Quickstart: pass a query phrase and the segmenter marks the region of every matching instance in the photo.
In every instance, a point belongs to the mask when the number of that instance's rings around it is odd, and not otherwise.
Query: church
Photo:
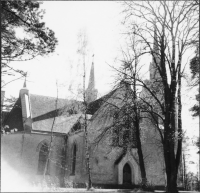
[[[47,177],[62,187],[66,187],[68,183],[78,184],[86,184],[88,178],[86,165],[85,152],[85,133],[83,123],[84,123],[83,102],[79,101],[63,99],[57,99],[53,97],[43,96],[32,94],[25,82],[19,93],[19,97],[14,106],[4,120],[4,129],[1,137],[2,157],[15,168],[19,169],[20,173],[25,176],[29,180],[37,183],[42,179],[45,171]],[[127,134],[121,125],[117,132],[113,124],[115,119],[120,119],[116,112],[115,108],[122,106],[124,97],[127,93],[127,87],[126,83],[122,82],[113,90],[106,95],[97,99],[97,91],[95,84],[94,61],[91,67],[89,82],[86,92],[87,109],[86,111],[90,161],[91,175],[92,184],[103,186],[109,185],[115,187],[128,184],[133,185],[138,185],[141,181],[141,175],[137,150],[137,145],[134,139],[134,132],[128,133],[131,144],[127,146],[126,151],[124,151],[123,144],[125,134]],[[148,181],[156,186],[165,186],[165,169],[162,148],[158,143],[159,139],[159,134],[152,122],[147,119],[143,119],[141,123],[142,139],[142,147],[147,177]],[[151,74],[154,72],[150,69]]]

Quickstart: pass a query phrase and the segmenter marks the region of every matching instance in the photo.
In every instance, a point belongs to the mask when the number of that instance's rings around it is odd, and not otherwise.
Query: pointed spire
[[[92,63],[91,67],[89,80],[88,87],[86,91],[86,100],[88,103],[93,101],[96,100],[97,96],[97,90],[95,88],[95,82],[94,67],[94,53],[92,56]]]
[[[156,23],[154,25],[154,38],[153,49],[154,53],[158,53],[159,49],[158,42],[157,34],[157,30]]]
[[[92,66],[91,67],[89,80],[88,89],[94,89],[95,87],[95,83],[94,70],[94,53],[92,56]]]
[[[152,63],[151,61],[149,69],[150,73],[150,80],[158,79],[160,77],[157,67],[158,66],[160,62],[159,51],[159,47],[157,34],[157,30],[156,21],[154,24],[154,39],[153,43],[152,56]]]
[[[23,88],[26,88],[26,77],[24,83]]]
[[[26,81],[27,73],[25,73],[24,77],[25,75],[25,78],[23,88],[26,88]]]

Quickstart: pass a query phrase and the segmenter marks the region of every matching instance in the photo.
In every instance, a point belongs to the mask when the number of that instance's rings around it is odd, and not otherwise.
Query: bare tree
[[[43,180],[45,180],[46,172],[47,174],[47,169],[51,155],[53,143],[53,130],[56,118],[56,116],[53,117],[53,122],[51,128],[51,134],[50,143],[48,147],[48,153],[45,165],[45,167],[43,175]],[[56,81],[57,93],[57,95],[55,103],[55,110],[59,109],[58,108],[57,106],[58,100],[58,86]]]
[[[153,99],[152,102],[155,103],[161,114],[157,113],[163,122],[164,130],[163,134],[161,133],[161,139],[163,147],[164,156],[167,178],[167,192],[178,192],[177,187],[177,178],[181,155],[182,147],[182,136],[181,105],[181,80],[183,72],[182,60],[188,48],[192,46],[190,42],[195,38],[198,27],[198,19],[197,15],[198,7],[191,2],[185,1],[182,2],[178,1],[168,2],[164,1],[154,2],[154,6],[149,0],[144,2],[124,2],[125,7],[124,12],[126,15],[125,22],[130,28],[131,33],[133,33],[132,29],[134,28],[134,34],[141,39],[141,45],[145,46],[147,51],[152,55],[154,64],[153,69],[156,75],[153,82],[147,84],[145,82],[138,79],[138,81],[145,89],[149,96]],[[160,86],[162,95],[158,94],[151,89],[153,85]],[[156,31],[157,42],[156,49],[152,48],[152,40]],[[129,21],[135,18],[140,20],[140,25]],[[176,110],[178,107],[178,121],[177,118],[177,114]]]
[[[90,163],[89,146],[88,136],[87,123],[87,104],[86,97],[85,80],[86,75],[85,64],[85,58],[87,49],[88,41],[87,36],[85,31],[80,31],[80,33],[78,35],[78,39],[79,47],[77,51],[77,53],[81,55],[82,56],[83,66],[83,95],[84,113],[84,123],[85,141],[85,153],[86,159],[87,171],[88,177],[87,190],[88,190],[92,187]]]
[[[145,188],[147,181],[146,172],[145,168],[144,157],[142,150],[141,135],[141,130],[140,126],[141,120],[141,106],[139,100],[138,102],[139,98],[137,88],[137,80],[139,77],[139,68],[140,70],[139,62],[139,58],[141,55],[141,48],[138,47],[139,43],[137,40],[136,36],[134,34],[128,37],[130,37],[130,47],[126,54],[123,50],[123,54],[122,67],[122,71],[118,70],[119,73],[122,74],[123,79],[125,79],[121,81],[125,81],[125,84],[129,85],[127,91],[128,96],[125,97],[129,99],[125,102],[127,107],[128,113],[128,114],[133,116],[129,116],[131,121],[133,122],[133,126],[131,129],[134,130],[135,138],[137,145],[136,145],[138,153],[140,169],[141,173],[142,183]]]

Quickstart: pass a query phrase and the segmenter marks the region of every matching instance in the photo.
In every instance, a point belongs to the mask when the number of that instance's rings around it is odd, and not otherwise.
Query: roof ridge
[[[32,96],[30,95],[35,96],[45,97],[55,99],[58,97],[54,97],[45,95],[33,94],[31,93],[28,95]],[[62,98],[57,98],[59,99],[66,100],[70,101],[70,99]]]

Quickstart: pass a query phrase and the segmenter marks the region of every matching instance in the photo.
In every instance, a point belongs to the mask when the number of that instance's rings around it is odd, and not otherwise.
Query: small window
[[[74,143],[72,151],[72,170],[71,175],[75,175],[76,165],[76,157],[77,149],[77,145]]]
[[[44,173],[45,168],[46,164],[46,162],[48,162],[47,164],[47,168],[46,175],[50,174],[49,173],[49,164],[48,155],[49,153],[48,146],[46,143],[42,145],[40,149],[39,155],[38,168],[38,172],[36,172],[40,175],[43,175]]]

